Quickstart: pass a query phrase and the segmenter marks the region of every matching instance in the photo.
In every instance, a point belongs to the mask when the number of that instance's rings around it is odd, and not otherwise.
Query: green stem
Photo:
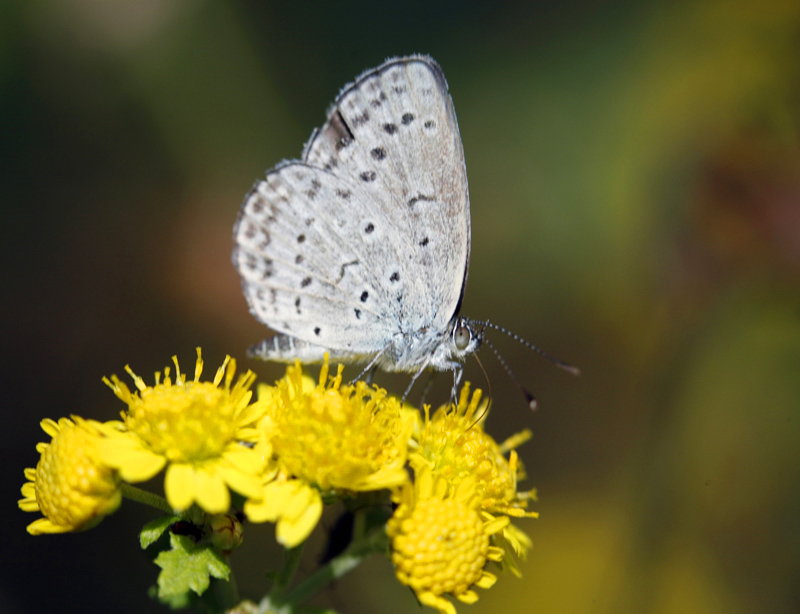
[[[240,601],[236,579],[232,570],[227,581],[215,579],[213,585],[218,602],[220,606],[220,612],[227,611],[235,606]],[[228,561],[226,556],[226,563]]]
[[[155,508],[166,513],[171,514],[175,513],[164,498],[160,496],[123,482],[121,485],[123,497]]]
[[[387,538],[383,527],[379,527],[359,539],[354,540],[344,552],[330,561],[292,590],[282,601],[286,605],[293,607],[305,601],[316,594],[333,581],[345,575],[357,567],[364,559],[373,554],[385,551]]]
[[[273,598],[280,599],[286,590],[294,576],[299,566],[305,542],[287,550],[285,556],[285,561],[283,567],[277,574],[271,594]]]
[[[365,538],[367,530],[367,519],[366,514],[363,508],[354,510],[353,515],[353,524],[352,539],[354,543]]]

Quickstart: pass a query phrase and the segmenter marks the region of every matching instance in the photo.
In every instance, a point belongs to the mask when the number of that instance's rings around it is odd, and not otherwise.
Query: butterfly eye
[[[459,350],[465,350],[468,346],[471,340],[472,334],[470,330],[467,326],[463,325],[459,325],[453,332],[453,339],[456,346]]]

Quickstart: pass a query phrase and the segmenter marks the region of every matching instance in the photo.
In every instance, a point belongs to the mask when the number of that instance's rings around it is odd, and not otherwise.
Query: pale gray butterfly
[[[368,363],[364,373],[376,366],[384,370],[415,373],[412,382],[427,368],[454,371],[454,388],[460,379],[463,359],[478,348],[483,338],[475,323],[458,315],[468,272],[470,244],[469,196],[463,149],[455,112],[443,72],[433,58],[418,55],[392,59],[363,74],[339,93],[322,128],[314,131],[299,160],[284,161],[266,174],[246,196],[235,225],[233,261],[241,276],[245,297],[255,318],[280,333],[251,348],[250,355],[271,361],[312,363],[322,361],[326,351],[333,362]]]

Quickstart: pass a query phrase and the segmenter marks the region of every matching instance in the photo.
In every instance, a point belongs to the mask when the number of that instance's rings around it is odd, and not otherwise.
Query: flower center
[[[402,522],[400,533],[394,540],[393,560],[402,581],[417,591],[429,591],[437,595],[444,593],[460,594],[480,579],[485,564],[490,540],[483,530],[483,524],[477,512],[455,500],[428,499],[418,503],[409,517]]]
[[[226,391],[209,382],[187,382],[184,386],[160,384],[142,391],[140,402],[131,404],[126,419],[127,426],[149,445],[153,452],[164,455],[169,461],[196,461],[218,456],[230,442],[236,431],[237,423],[233,418],[236,408]]]

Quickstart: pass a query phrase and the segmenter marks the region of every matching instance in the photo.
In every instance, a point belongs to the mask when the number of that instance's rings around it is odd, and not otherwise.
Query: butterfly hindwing
[[[363,261],[383,258],[377,251],[387,248],[385,242],[363,240],[359,235],[367,233],[355,209],[346,206],[347,201],[354,197],[350,186],[331,174],[303,163],[296,162],[284,164],[269,172],[265,181],[258,182],[245,200],[235,230],[236,247],[234,261],[242,277],[245,293],[252,312],[261,321],[279,332],[325,347],[364,354],[373,353],[382,347],[374,339],[389,334],[388,325],[394,315],[386,312],[384,301],[379,301],[379,280],[372,269],[363,265]]]

